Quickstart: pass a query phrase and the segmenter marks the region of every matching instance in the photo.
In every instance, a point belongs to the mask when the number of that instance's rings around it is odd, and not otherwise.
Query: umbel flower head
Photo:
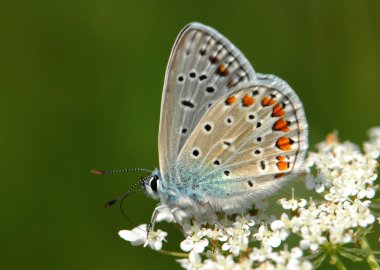
[[[372,209],[380,208],[374,199],[378,186],[374,184],[377,177],[377,159],[380,154],[380,128],[374,128],[369,131],[370,140],[364,143],[363,151],[356,145],[350,142],[340,142],[335,134],[328,135],[326,140],[317,145],[317,151],[308,153],[305,181],[306,188],[310,190],[310,196],[302,198],[292,190],[292,198],[283,198],[277,201],[283,212],[277,216],[266,214],[265,203],[257,205],[250,212],[239,215],[216,215],[206,220],[182,218],[184,239],[179,245],[183,253],[165,251],[166,254],[185,257],[177,260],[184,269],[316,269],[325,260],[340,269],[346,269],[341,259],[343,257],[353,261],[366,260],[371,269],[380,269],[379,264],[366,238],[375,222],[380,222],[379,214]],[[147,225],[143,224],[131,230],[122,230],[118,234],[133,245],[143,245],[162,252],[162,246],[168,233],[158,230],[147,230]],[[158,221],[174,222],[174,218],[167,208],[161,206]]]

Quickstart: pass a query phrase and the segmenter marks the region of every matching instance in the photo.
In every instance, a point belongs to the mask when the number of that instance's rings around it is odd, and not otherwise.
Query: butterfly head
[[[159,199],[159,194],[162,187],[161,175],[159,169],[155,169],[150,176],[141,180],[141,186],[144,191],[150,196],[155,199]]]

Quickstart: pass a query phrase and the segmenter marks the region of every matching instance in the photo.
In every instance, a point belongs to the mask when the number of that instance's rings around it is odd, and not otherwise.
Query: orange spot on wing
[[[276,142],[276,147],[277,147],[282,150],[285,151],[291,150],[291,145],[295,142],[292,139],[283,137],[280,137]]]
[[[263,98],[261,102],[262,106],[269,106],[273,105],[275,101],[271,98],[268,96],[267,96]]]
[[[280,171],[285,171],[283,170],[289,169],[289,162],[286,161],[287,157],[280,155],[275,157],[278,161],[276,165]],[[282,174],[277,174],[276,173],[275,178],[279,178],[283,176],[284,174],[280,173]]]
[[[235,96],[231,96],[227,98],[225,102],[226,105],[231,105],[236,101],[236,97]]]
[[[276,131],[288,132],[289,131],[289,127],[288,126],[289,122],[284,120],[283,118],[279,118],[281,119],[277,120],[273,126],[273,129]]]
[[[249,95],[245,95],[242,99],[242,102],[243,106],[247,107],[253,104],[255,100],[254,99],[253,97]]]
[[[281,105],[283,104],[278,103],[273,107],[272,116],[275,117],[280,117],[284,115],[285,115],[285,111],[283,109],[285,108]]]
[[[222,76],[224,76],[228,74],[228,70],[226,66],[222,64],[220,65],[219,66],[216,71],[217,73],[218,74]]]
[[[289,167],[289,163],[287,162],[281,161],[280,160],[277,164],[278,169],[281,171],[287,170]]]

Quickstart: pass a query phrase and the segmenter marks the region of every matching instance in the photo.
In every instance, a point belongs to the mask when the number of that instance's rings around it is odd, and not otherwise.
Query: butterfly
[[[256,73],[246,58],[229,40],[212,28],[199,23],[189,23],[179,34],[174,44],[167,67],[162,98],[158,144],[159,148],[159,168],[154,170],[150,176],[141,179],[138,184],[152,197],[160,200],[160,204],[173,210],[178,209],[197,214],[209,211],[238,212],[251,207],[254,202],[273,193],[293,176],[303,170],[305,152],[308,146],[308,127],[303,107],[297,95],[287,83],[276,76]]]

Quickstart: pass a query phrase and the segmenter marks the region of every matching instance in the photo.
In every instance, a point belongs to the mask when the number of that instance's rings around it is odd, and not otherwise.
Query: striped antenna
[[[141,184],[147,179],[151,176],[149,176],[144,178],[143,177],[137,182],[133,185],[125,192],[114,199],[106,203],[105,206],[107,208],[111,207],[114,204],[119,201],[121,201],[125,199],[128,195],[133,194],[132,192],[136,187],[137,186]]]
[[[131,168],[129,169],[110,170],[94,170],[94,169],[90,171],[92,174],[100,175],[104,175],[119,174],[131,172],[147,172],[151,173],[152,171],[147,169],[139,168]]]

